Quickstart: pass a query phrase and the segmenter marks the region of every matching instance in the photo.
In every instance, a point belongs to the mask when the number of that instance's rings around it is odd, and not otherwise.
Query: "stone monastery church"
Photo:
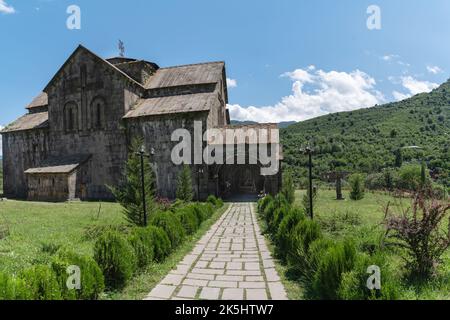
[[[172,149],[179,143],[170,140],[174,130],[182,128],[194,132],[194,121],[201,121],[203,131],[211,128],[241,130],[277,130],[276,124],[266,124],[236,127],[231,125],[227,107],[228,97],[224,62],[213,62],[163,68],[152,62],[121,57],[104,59],[80,45],[72,54],[38,96],[26,107],[27,113],[9,125],[2,131],[3,147],[4,197],[40,201],[93,200],[109,200],[114,198],[107,186],[116,186],[122,181],[130,143],[134,136],[143,138],[156,178],[158,196],[173,199],[176,195],[177,179],[183,165],[175,165],[171,159]],[[225,198],[237,194],[277,193],[281,183],[281,170],[272,175],[262,175],[260,171],[262,165],[259,160],[251,164],[191,164],[193,188],[198,198],[203,199],[212,194]],[[237,149],[239,144],[235,139],[222,143]],[[271,145],[280,145],[276,137],[267,143]],[[245,140],[246,151],[252,142]],[[281,153],[277,161],[281,162]]]

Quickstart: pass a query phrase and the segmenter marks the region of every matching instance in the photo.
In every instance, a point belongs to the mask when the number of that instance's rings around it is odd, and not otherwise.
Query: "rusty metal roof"
[[[27,109],[31,109],[33,108],[47,106],[48,104],[48,97],[47,93],[43,92],[33,99],[33,101],[25,108]]]
[[[171,67],[158,69],[155,74],[150,77],[145,85],[144,85],[146,89],[151,89],[190,85],[210,83],[217,83],[222,79],[223,71],[225,64],[224,62],[210,62],[206,63],[195,64]]]
[[[26,174],[67,174],[72,172],[75,170],[89,159],[92,156],[88,154],[78,154],[76,155],[72,155],[64,157],[56,158],[50,158],[44,162],[42,166],[35,168],[31,168],[25,171]]]
[[[49,124],[48,123],[48,112],[41,112],[37,113],[33,113],[27,114],[21,117],[9,125],[0,132],[3,133],[7,133],[11,132],[29,130],[33,129],[37,129],[48,128]]]
[[[217,93],[196,93],[194,94],[190,94],[144,99],[140,100],[133,110],[129,111],[124,117],[125,119],[146,116],[193,112],[209,111],[214,105],[220,105],[219,97]]]

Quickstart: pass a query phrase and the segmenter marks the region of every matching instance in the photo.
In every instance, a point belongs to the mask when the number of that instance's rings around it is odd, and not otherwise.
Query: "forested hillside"
[[[442,182],[449,184],[450,160],[450,80],[430,93],[420,94],[406,100],[398,102],[355,111],[332,114],[295,124],[281,130],[281,137],[284,148],[285,167],[291,168],[298,181],[306,176],[306,157],[301,155],[300,149],[310,143],[315,151],[314,159],[315,165],[314,173],[317,178],[326,172],[336,170],[369,173],[380,172],[383,168],[398,167],[403,163],[414,162],[424,160],[431,171],[432,176]],[[420,146],[423,150],[415,148],[404,148],[410,146]]]

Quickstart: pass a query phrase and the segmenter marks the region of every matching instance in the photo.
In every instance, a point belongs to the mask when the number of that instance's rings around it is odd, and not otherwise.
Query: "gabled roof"
[[[47,93],[43,92],[33,99],[33,101],[25,108],[27,109],[31,109],[39,107],[47,106],[48,104],[48,97]]]
[[[124,119],[137,117],[169,114],[193,112],[209,111],[214,105],[220,105],[219,97],[217,93],[197,93],[193,94],[189,94],[152,98],[139,100],[135,108],[127,113],[124,117]]]
[[[145,85],[144,85],[146,89],[152,89],[188,85],[212,83],[217,83],[223,78],[223,71],[225,64],[224,62],[207,62],[209,63],[192,64],[158,69],[155,74],[151,76]]]
[[[65,174],[70,173],[77,169],[80,166],[86,162],[92,156],[88,154],[78,154],[76,155],[72,155],[64,157],[51,158],[44,162],[44,164],[40,167],[35,168],[31,168],[25,171],[26,174]]]
[[[9,125],[0,132],[2,133],[6,133],[18,131],[22,131],[34,129],[40,129],[48,127],[48,112],[41,112],[37,113],[33,113],[27,114],[21,117]]]
[[[56,79],[58,75],[65,67],[70,61],[78,52],[82,50],[88,53],[94,57],[94,58],[103,63],[116,72],[120,74],[133,83],[138,86],[142,88],[143,88],[142,84],[141,84],[122,71],[113,64],[102,58],[97,55],[88,49],[81,45],[80,44],[77,48],[65,62],[56,73],[44,89],[43,91],[46,92]]]

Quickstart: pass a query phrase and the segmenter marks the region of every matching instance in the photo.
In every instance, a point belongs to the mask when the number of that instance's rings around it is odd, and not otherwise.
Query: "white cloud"
[[[401,66],[406,67],[410,67],[410,64],[401,60],[401,56],[396,54],[386,54],[388,55],[381,56],[380,59],[386,62],[391,63],[396,63]]]
[[[431,91],[439,86],[437,83],[433,83],[428,81],[421,81],[410,76],[401,77],[401,83],[404,88],[409,92],[407,93],[402,93],[395,90],[392,94],[396,100],[403,100],[417,94],[422,93],[427,93]]]
[[[443,71],[440,67],[436,66],[427,65],[427,70],[429,73],[436,74],[442,73]]]
[[[349,73],[344,72],[316,70],[313,66],[303,69],[298,69],[291,72],[284,73],[282,76],[290,78],[293,82],[291,95],[283,97],[280,102],[272,106],[254,107],[256,106],[243,107],[237,104],[229,105],[230,114],[232,119],[244,121],[246,120],[262,122],[301,121],[330,113],[353,110],[361,108],[370,107],[384,101],[384,97],[379,91],[375,90],[376,81],[371,77],[360,70],[356,70]],[[303,89],[305,84],[309,84],[310,90]]]
[[[381,57],[382,60],[387,61],[391,61],[395,59],[398,59],[399,57],[399,55],[391,54],[387,54],[389,55],[385,55]]]
[[[7,4],[4,0],[0,0],[0,13],[8,14],[12,14],[15,13],[15,9],[11,6]]]
[[[226,79],[227,83],[227,87],[230,88],[236,88],[237,86],[237,80],[228,78]]]

